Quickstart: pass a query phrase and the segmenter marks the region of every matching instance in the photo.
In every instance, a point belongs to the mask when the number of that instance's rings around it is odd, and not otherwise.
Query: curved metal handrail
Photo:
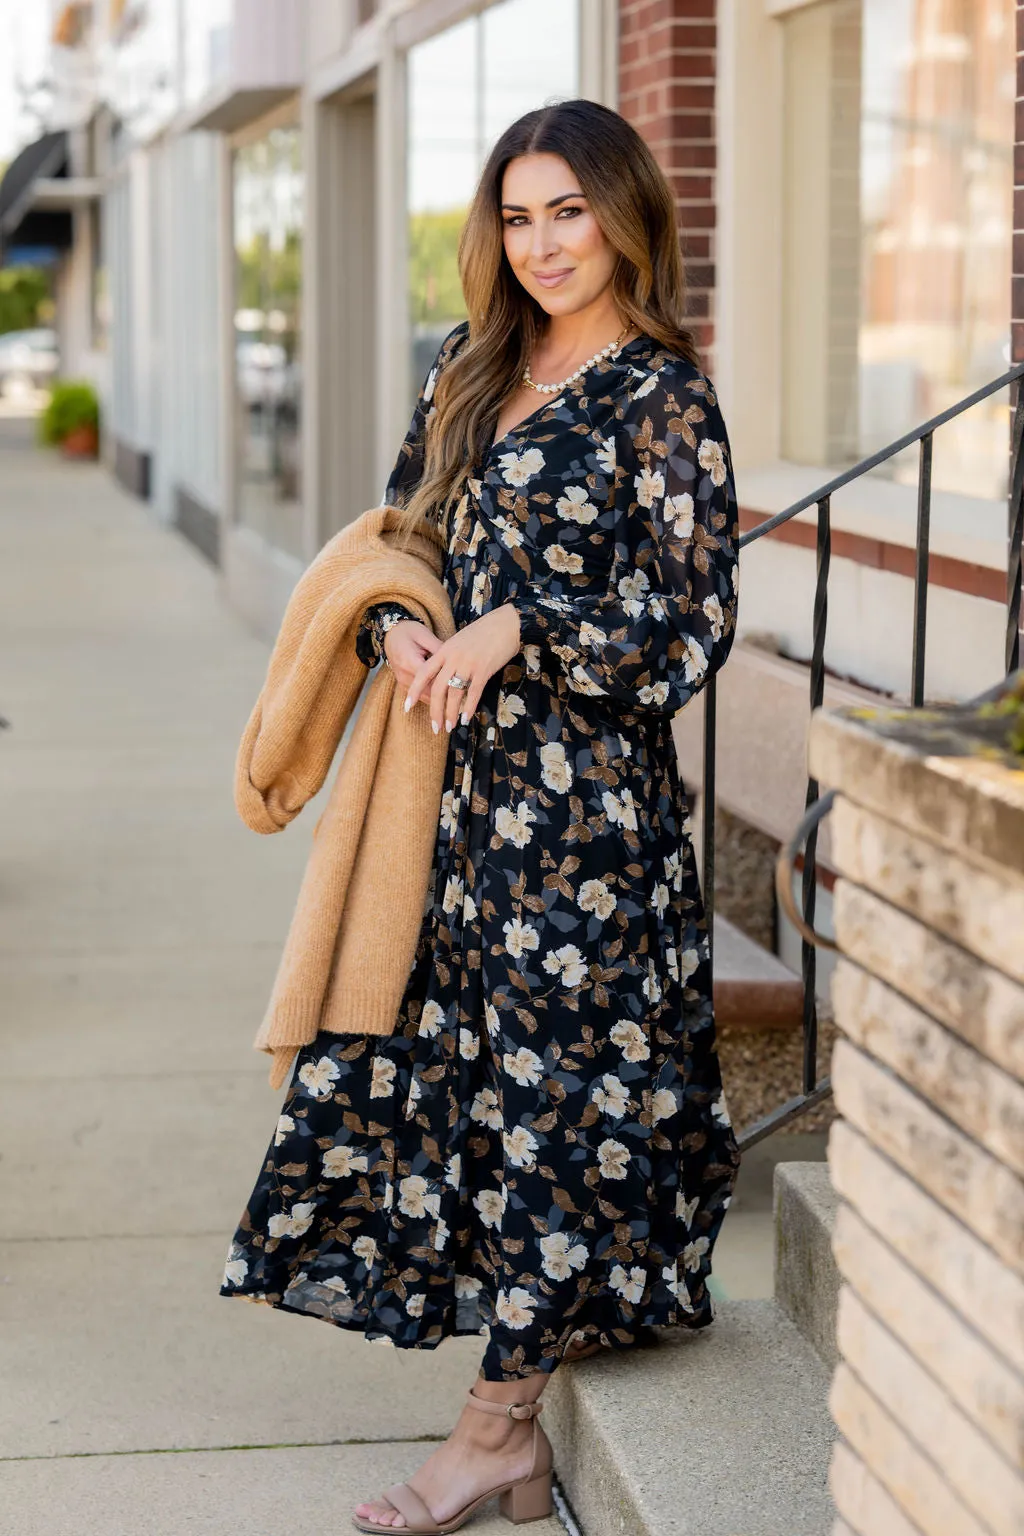
[[[837,947],[835,941],[817,932],[804,918],[796,903],[793,888],[796,861],[804,844],[831,810],[837,795],[837,790],[830,790],[811,804],[798,826],[777,857],[775,876],[776,890],[780,906],[805,942],[817,948],[835,951]]]

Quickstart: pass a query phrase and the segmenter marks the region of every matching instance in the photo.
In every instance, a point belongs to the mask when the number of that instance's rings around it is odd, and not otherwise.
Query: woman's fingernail
[[[463,725],[468,725],[468,716],[466,712],[462,712],[460,716],[460,720]]]
[[[437,721],[433,720],[431,722],[432,730],[436,735],[439,731],[439,726]]]
[[[450,733],[453,728],[454,721],[446,720],[446,730]]]
[[[412,705],[412,701],[411,696],[407,695],[404,704],[404,712],[408,712]]]

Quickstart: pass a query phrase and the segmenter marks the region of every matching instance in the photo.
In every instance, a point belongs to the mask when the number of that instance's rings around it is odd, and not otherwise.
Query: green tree
[[[458,271],[457,253],[459,236],[466,217],[467,208],[412,213],[409,220],[409,279],[413,325],[454,322],[465,317],[465,307]]]
[[[285,332],[271,334],[264,323],[263,335],[284,345],[291,356],[295,352],[295,337],[299,329],[302,263],[301,237],[299,231],[289,231],[281,248],[275,249],[264,232],[259,232],[246,244],[237,248],[237,287],[236,294],[238,307],[263,312],[265,317],[271,310],[279,310],[288,318]]]
[[[0,269],[0,333],[33,328],[43,322],[50,303],[50,290],[48,278],[43,270],[29,266],[13,266]]]

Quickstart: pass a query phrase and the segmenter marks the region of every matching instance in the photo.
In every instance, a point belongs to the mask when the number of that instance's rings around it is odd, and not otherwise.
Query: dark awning
[[[70,207],[35,207],[38,182],[67,178],[69,169],[68,136],[66,129],[45,135],[22,150],[10,164],[0,184],[0,259],[14,259],[19,247],[67,250],[72,244],[72,224]]]

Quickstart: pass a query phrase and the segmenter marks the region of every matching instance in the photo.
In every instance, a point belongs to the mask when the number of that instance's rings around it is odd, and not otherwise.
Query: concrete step
[[[803,1015],[803,987],[801,979],[783,961],[751,939],[726,918],[717,916],[714,927],[715,1011],[718,1024],[753,1029],[800,1029]]]
[[[827,1164],[818,1162],[790,1162],[777,1164],[774,1174],[774,1203],[775,1249],[774,1294],[778,1304],[815,1350],[830,1372],[837,1362],[836,1323],[840,1277],[832,1251],[832,1235],[839,1200],[830,1180]]]
[[[835,1513],[827,1490],[827,1471],[834,1435],[827,1409],[829,1374],[812,1346],[775,1301],[719,1302],[715,1324],[695,1335],[666,1329],[657,1347],[639,1354],[601,1354],[557,1372],[546,1395],[545,1425],[554,1443],[557,1473],[585,1536],[830,1536]]]

